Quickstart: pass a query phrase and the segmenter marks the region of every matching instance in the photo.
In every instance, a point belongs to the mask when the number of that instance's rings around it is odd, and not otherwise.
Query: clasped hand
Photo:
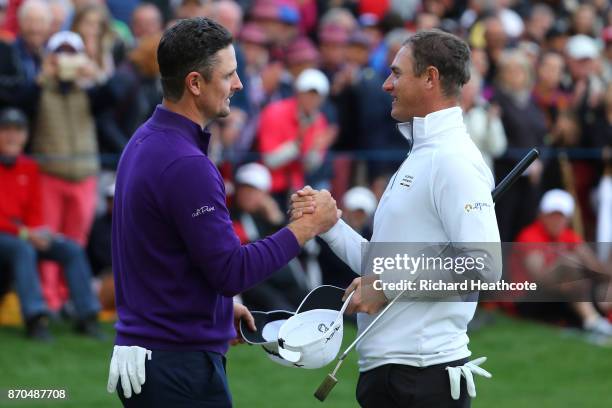
[[[305,231],[303,237],[307,240],[327,231],[335,225],[342,213],[337,207],[336,202],[327,190],[316,191],[308,186],[291,195],[291,200],[289,212],[291,224],[290,225],[301,231]]]

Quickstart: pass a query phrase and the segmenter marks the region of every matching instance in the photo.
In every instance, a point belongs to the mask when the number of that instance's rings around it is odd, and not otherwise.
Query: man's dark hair
[[[175,101],[182,97],[184,90],[184,78],[191,72],[200,72],[206,81],[210,81],[212,77],[212,70],[217,61],[216,52],[232,44],[233,38],[229,31],[211,19],[200,17],[182,20],[165,31],[160,41],[157,51],[157,59],[161,75],[163,94],[164,98]]]
[[[459,96],[462,86],[468,82],[470,78],[470,66],[471,54],[468,45],[462,40],[454,35],[439,30],[432,30],[420,31],[406,40],[403,45],[410,47],[412,52],[413,64],[413,70],[416,76],[421,76],[430,65],[438,69],[440,76],[441,85],[443,94],[448,97],[452,96],[455,97]]]

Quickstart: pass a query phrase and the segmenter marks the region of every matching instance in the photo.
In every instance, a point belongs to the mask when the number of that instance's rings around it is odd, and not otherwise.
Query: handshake
[[[335,202],[328,190],[314,191],[310,186],[306,186],[292,195],[289,212],[290,216],[290,222],[288,227],[294,234],[301,245],[318,235],[327,231],[334,226],[343,213],[337,207]]]

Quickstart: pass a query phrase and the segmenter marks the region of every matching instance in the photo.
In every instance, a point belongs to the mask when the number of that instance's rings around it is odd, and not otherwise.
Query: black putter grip
[[[539,152],[536,148],[532,148],[499,184],[493,191],[492,194],[493,202],[496,202],[497,199],[514,184],[514,183],[531,164],[539,156]]]

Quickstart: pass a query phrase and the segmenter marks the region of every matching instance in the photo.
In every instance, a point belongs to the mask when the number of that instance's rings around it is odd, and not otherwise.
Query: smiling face
[[[195,77],[190,80],[201,81],[194,92],[197,95],[196,102],[199,111],[203,113],[204,117],[211,119],[225,117],[229,115],[230,111],[230,99],[236,91],[241,90],[243,86],[237,74],[237,65],[234,48],[231,45],[218,51],[215,55],[216,60],[211,71],[210,81],[207,81],[201,74],[195,73]],[[193,89],[193,84],[189,87]]]
[[[411,121],[415,116],[424,116],[423,110],[424,104],[425,79],[421,76],[415,76],[413,68],[413,62],[411,49],[407,46],[403,46],[396,55],[391,66],[391,73],[383,84],[383,89],[393,97],[392,104],[391,116],[395,119],[401,122]]]

